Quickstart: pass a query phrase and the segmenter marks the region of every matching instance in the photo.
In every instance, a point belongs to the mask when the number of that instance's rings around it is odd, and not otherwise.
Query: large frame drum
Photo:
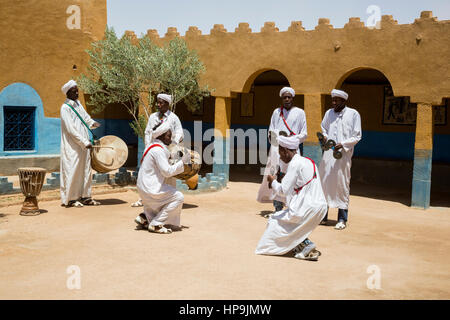
[[[94,145],[91,151],[91,167],[95,170],[100,173],[106,173],[118,169],[124,165],[128,157],[128,148],[123,140],[116,136],[108,135],[96,140]]]
[[[19,215],[32,216],[40,214],[41,212],[38,206],[37,196],[40,194],[45,179],[46,169],[30,167],[31,168],[19,168],[18,171],[19,178],[21,189],[25,197],[22,208]]]

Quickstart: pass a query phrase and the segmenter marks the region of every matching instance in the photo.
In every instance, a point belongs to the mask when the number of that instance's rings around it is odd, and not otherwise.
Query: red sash
[[[295,135],[295,134],[290,128],[287,123],[283,113],[283,107],[280,107],[280,116],[281,116],[284,123],[286,127],[289,131],[290,132],[290,136]]]
[[[306,183],[302,186],[298,188],[294,188],[294,191],[298,194],[301,190],[304,187],[308,184],[314,179],[317,177],[316,172],[316,168],[315,164],[313,160],[307,157],[304,158],[311,160],[310,161],[312,162],[314,169],[314,173],[312,178]]]
[[[159,147],[164,148],[159,144],[154,144],[150,146],[149,146],[143,155],[141,159],[140,164],[142,164],[144,158],[150,150],[154,147]]]

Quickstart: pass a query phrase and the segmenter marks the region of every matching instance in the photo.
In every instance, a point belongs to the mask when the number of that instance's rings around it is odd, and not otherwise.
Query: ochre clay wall
[[[280,32],[273,23],[267,22],[260,32],[253,32],[246,23],[241,23],[235,32],[229,32],[221,25],[215,25],[210,35],[201,35],[201,31],[192,26],[184,37],[191,48],[198,52],[207,70],[202,80],[215,90],[213,96],[229,97],[236,92],[248,92],[253,81],[261,72],[272,69],[280,71],[289,81],[298,94],[313,93],[329,93],[334,87],[339,87],[349,74],[361,68],[371,68],[381,71],[389,80],[396,96],[410,96],[412,102],[426,102],[437,104],[442,103],[442,98],[449,95],[450,81],[449,75],[450,39],[450,21],[438,21],[430,11],[425,11],[411,24],[400,25],[389,15],[382,16],[381,29],[367,29],[359,18],[351,18],[344,28],[334,29],[328,19],[319,19],[319,23],[315,30],[305,31],[300,22],[293,22],[288,31]],[[159,44],[180,35],[175,28],[170,28],[164,37],[160,38],[155,30],[149,30],[147,35]]]
[[[43,102],[45,117],[59,117],[59,110],[64,98],[60,89],[62,85],[70,79],[79,76],[80,72],[87,66],[88,56],[85,50],[89,48],[91,42],[102,39],[107,21],[106,0],[22,0],[8,1],[2,0],[0,15],[0,91],[7,86],[16,82],[22,82],[28,84],[36,90]],[[73,15],[72,11],[67,12],[68,8],[73,5],[79,6],[80,12],[80,29],[68,29],[66,21]],[[83,94],[79,97],[84,102]],[[72,69],[75,64],[76,70]]]

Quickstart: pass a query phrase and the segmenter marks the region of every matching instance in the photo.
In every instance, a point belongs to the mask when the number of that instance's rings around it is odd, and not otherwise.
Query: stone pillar
[[[311,94],[304,94],[304,109],[306,116],[307,124],[308,136],[304,144],[304,156],[308,157],[312,159],[319,165],[322,157],[322,152],[316,133],[321,132],[322,112],[322,95],[319,93],[315,93]]]
[[[213,171],[214,175],[225,174],[227,182],[229,177],[229,163],[230,165],[229,157],[230,151],[229,130],[231,122],[231,98],[227,97],[215,97],[215,129],[216,131],[214,141],[214,156]]]
[[[430,204],[431,176],[432,164],[433,136],[434,127],[433,120],[433,109],[431,104],[427,103],[417,103],[417,116],[415,141],[414,162],[412,188],[411,206],[425,209],[429,208]]]

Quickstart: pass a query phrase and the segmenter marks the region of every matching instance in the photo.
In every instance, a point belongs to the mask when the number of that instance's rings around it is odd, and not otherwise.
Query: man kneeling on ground
[[[174,176],[184,171],[184,163],[189,166],[190,158],[189,154],[184,155],[182,159],[173,165],[169,164],[169,153],[167,146],[171,144],[171,140],[172,134],[168,122],[164,122],[153,127],[153,142],[144,153],[142,159],[137,181],[137,189],[144,207],[144,213],[139,215],[135,220],[139,227],[146,228],[151,232],[166,234],[170,233],[174,230],[181,230],[180,216],[184,198],[183,194],[174,187],[163,182],[166,178]]]
[[[299,145],[299,140],[295,137],[278,136],[280,160],[288,165],[285,176],[278,182],[273,174],[267,177],[269,185],[277,194],[285,196],[287,208],[276,212],[269,219],[267,227],[256,249],[255,254],[276,255],[284,255],[292,250],[295,258],[316,261],[321,254],[316,248],[315,244],[307,238],[319,224],[327,212],[327,203],[322,189],[317,167],[312,159],[300,156],[297,152]]]

